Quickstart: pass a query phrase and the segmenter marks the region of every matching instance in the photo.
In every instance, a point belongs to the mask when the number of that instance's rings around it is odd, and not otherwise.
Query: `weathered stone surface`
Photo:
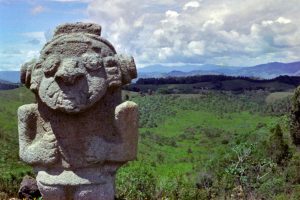
[[[35,93],[37,103],[20,106],[18,110],[20,154],[21,159],[33,166],[37,174],[37,182],[44,199],[103,199],[108,200],[114,198],[114,179],[116,170],[125,163],[136,158],[138,135],[138,112],[137,105],[133,102],[121,102],[121,86],[128,83],[137,76],[135,64],[132,57],[117,54],[112,45],[106,40],[100,37],[101,27],[95,24],[76,23],[63,25],[58,27],[52,40],[45,45],[38,60],[34,63],[23,64],[21,71],[21,81]]]
[[[36,199],[40,197],[41,195],[37,185],[37,183],[35,179],[29,176],[25,176],[22,181],[20,185],[20,189],[19,190],[18,195],[20,199]]]
[[[98,35],[100,36],[101,34],[101,26],[97,24],[89,23],[68,23],[61,25],[57,27],[54,33],[54,36],[61,34],[77,33],[81,32],[84,33],[88,33]]]

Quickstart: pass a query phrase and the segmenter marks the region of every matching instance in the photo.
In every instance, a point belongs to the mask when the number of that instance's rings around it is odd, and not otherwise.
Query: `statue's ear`
[[[122,76],[118,61],[117,57],[115,56],[108,56],[103,59],[103,63],[107,76],[107,82],[109,87],[112,88],[116,88],[121,86],[122,84]]]
[[[123,85],[130,83],[132,79],[138,78],[137,77],[137,72],[135,62],[133,57],[132,56],[128,56],[120,54],[121,55],[116,55],[118,58],[119,63],[122,75],[122,81]]]
[[[26,63],[21,66],[20,75],[20,79],[21,83],[25,85],[28,88],[30,88],[30,86],[32,70],[35,64],[36,64],[35,61],[31,61]]]
[[[117,55],[105,57],[103,61],[104,66],[107,74],[107,79],[109,87],[120,87],[131,82],[131,80],[137,77],[137,73],[135,63],[133,57],[129,57],[124,55],[120,55],[116,54]]]
[[[21,66],[20,79],[21,83],[34,92],[36,92],[38,88],[40,81],[42,72],[41,69],[41,62],[31,61],[26,63]]]

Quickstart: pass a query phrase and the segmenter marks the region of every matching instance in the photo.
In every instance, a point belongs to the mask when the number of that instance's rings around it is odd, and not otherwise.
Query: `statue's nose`
[[[74,59],[67,59],[63,61],[55,75],[55,79],[59,82],[63,82],[66,84],[74,84],[76,81],[84,76],[84,70],[78,66],[78,61]]]

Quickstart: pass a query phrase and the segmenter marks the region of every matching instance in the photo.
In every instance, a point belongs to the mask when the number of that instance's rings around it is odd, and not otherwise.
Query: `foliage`
[[[291,135],[293,139],[294,144],[299,145],[300,145],[300,87],[298,87],[295,91],[295,93],[292,99],[292,103],[291,118]]]
[[[292,154],[291,148],[287,146],[289,138],[285,123],[289,123],[282,116],[284,112],[275,109],[270,111],[269,106],[278,107],[275,103],[266,104],[264,98],[269,94],[262,92],[247,92],[238,95],[230,93],[218,92],[209,92],[201,95],[166,95],[136,96],[131,99],[140,105],[141,131],[139,158],[137,162],[148,163],[157,171],[153,174],[157,179],[155,192],[153,196],[159,199],[167,198],[172,199],[194,199],[229,198],[260,199],[258,198],[273,199],[276,195],[285,194],[287,185],[292,184],[287,178],[287,167],[282,169],[282,165],[288,165],[294,168],[298,165],[289,160]],[[185,191],[189,191],[192,196],[187,196]],[[156,126],[148,126],[154,122]],[[277,149],[271,152],[272,147]],[[282,130],[278,123],[284,127]]]
[[[155,178],[153,169],[151,169],[151,167],[143,165],[140,163],[133,163],[129,167],[125,168],[119,172],[118,177],[117,187],[118,195],[117,193],[118,199],[134,199],[138,200],[149,199],[154,199],[154,197],[156,186],[156,178]],[[133,173],[130,172],[135,172]]]
[[[300,152],[295,152],[289,162],[287,168],[286,166],[285,174],[287,181],[288,182],[292,184],[300,184]]]
[[[259,158],[255,153],[256,149],[256,145],[244,143],[236,146],[232,150],[237,158],[232,160],[232,164],[230,164],[226,169],[225,167],[225,171],[230,178],[229,180],[233,180],[233,188],[240,188],[240,192],[244,199],[248,199],[258,188],[262,187],[262,184],[268,180],[273,171],[276,167],[276,164],[269,160],[263,158]]]
[[[272,133],[268,142],[268,146],[267,147],[269,156],[273,161],[274,162],[280,165],[283,165],[291,156],[291,155],[288,144],[285,143],[283,136],[282,130],[279,124],[277,124],[276,127],[271,130]]]

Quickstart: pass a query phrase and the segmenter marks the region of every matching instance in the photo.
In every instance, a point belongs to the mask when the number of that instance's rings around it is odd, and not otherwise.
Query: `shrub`
[[[213,177],[211,173],[206,173],[202,172],[200,173],[199,174],[197,180],[196,185],[198,189],[208,189],[212,187],[213,183]]]
[[[119,170],[117,177],[117,182],[116,186],[117,190],[117,195],[118,199],[127,199],[142,200],[146,199],[149,200],[154,199],[155,195],[156,185],[156,179],[153,172],[152,168],[141,163],[139,165],[137,162],[133,163],[132,163],[126,167]]]
[[[186,200],[195,199],[199,200],[203,199],[210,199],[208,198],[209,192],[208,194],[206,190],[201,190],[196,188],[194,181],[191,180],[187,177],[181,176],[179,176],[172,179],[167,179],[159,183],[158,187],[158,191],[159,191],[157,196],[156,199],[167,199]]]
[[[287,160],[291,157],[291,153],[289,147],[285,142],[283,138],[283,134],[280,125],[277,124],[276,127],[271,130],[272,133],[269,139],[268,144],[268,153],[272,160],[278,164],[283,165],[284,165]]]
[[[162,87],[158,89],[157,92],[159,94],[171,94],[171,91],[167,88],[162,88]]]
[[[220,186],[228,190],[227,193],[231,191],[233,195],[242,195],[245,199],[249,198],[254,195],[257,189],[261,187],[261,185],[269,180],[273,175],[273,173],[276,168],[276,164],[269,160],[258,157],[257,152],[257,145],[250,144],[246,143],[241,143],[233,148],[233,151],[236,157],[231,159],[231,163],[225,169],[225,173],[221,179]]]
[[[291,123],[290,127],[291,135],[293,139],[294,144],[299,145],[300,145],[300,87],[298,87],[295,91],[294,95],[292,99],[292,106],[290,118],[291,118]]]
[[[291,159],[285,171],[287,181],[290,183],[295,184],[300,184],[300,152],[296,152]]]
[[[293,189],[293,191],[291,197],[292,200],[299,200],[300,198],[300,185],[296,185]]]
[[[273,197],[277,194],[284,192],[285,188],[284,189],[285,183],[283,177],[275,177],[266,181],[261,184],[258,190],[259,193],[263,200],[264,199],[274,199]]]

